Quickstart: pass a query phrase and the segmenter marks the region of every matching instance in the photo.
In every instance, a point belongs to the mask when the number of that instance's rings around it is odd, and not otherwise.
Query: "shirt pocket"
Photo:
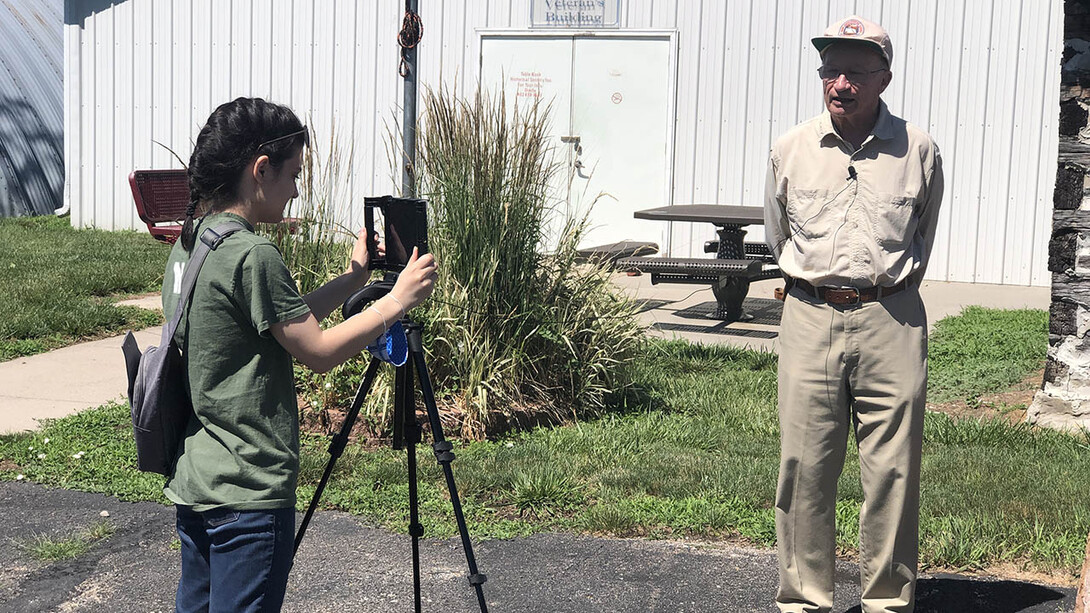
[[[834,205],[835,195],[831,195],[827,190],[796,189],[789,191],[786,208],[790,225],[792,237],[800,237],[806,240],[811,240],[823,238],[829,235],[834,225],[835,217]]]
[[[897,195],[880,195],[876,200],[876,205],[873,209],[873,228],[876,242],[883,247],[902,247],[911,242],[913,230],[916,198]]]

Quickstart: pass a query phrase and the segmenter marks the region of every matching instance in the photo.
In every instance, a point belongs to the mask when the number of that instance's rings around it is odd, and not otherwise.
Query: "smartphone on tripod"
[[[426,200],[413,198],[399,198],[391,196],[365,197],[364,218],[368,238],[367,245],[371,267],[393,273],[397,273],[404,269],[415,247],[420,255],[428,252],[427,219]],[[385,255],[379,253],[377,228],[382,228],[381,236],[385,239]]]

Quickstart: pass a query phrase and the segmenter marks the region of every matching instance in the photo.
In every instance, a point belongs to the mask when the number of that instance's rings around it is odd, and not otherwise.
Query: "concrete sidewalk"
[[[121,349],[123,335],[70,346],[41,354],[0,362],[0,434],[37,428],[38,420],[63,417],[84,409],[99,406],[113,400],[125,400],[127,382],[124,359]],[[161,327],[153,327],[134,333],[141,349],[159,344],[162,331]],[[145,308],[159,309],[160,298],[156,296],[121,302]]]
[[[640,320],[648,326],[651,333],[666,338],[680,338],[708,344],[723,343],[760,350],[776,351],[779,319],[783,304],[774,298],[774,289],[784,286],[781,279],[764,280],[752,284],[744,305],[745,311],[754,317],[749,321],[728,323],[709,319],[708,314],[714,309],[715,299],[709,286],[668,284],[650,285],[650,275],[633,276],[617,275],[614,281],[633,297],[644,302],[645,307]],[[921,290],[930,324],[950,315],[957,315],[966,306],[974,305],[1005,309],[1029,308],[1047,310],[1050,305],[1050,288],[926,281]]]
[[[68,347],[42,354],[0,362],[0,433],[35,429],[40,419],[61,417],[114,400],[124,401],[127,384],[121,346],[122,335]],[[762,350],[776,351],[781,303],[773,298],[774,289],[783,285],[777,278],[753,283],[745,308],[755,316],[750,322],[727,323],[709,319],[707,315],[715,306],[710,287],[695,285],[650,285],[650,275],[631,277],[618,273],[614,281],[645,306],[640,318],[654,336],[682,338],[708,344],[722,343]],[[921,289],[931,322],[959,312],[967,305],[980,305],[998,308],[1026,308],[1049,309],[1049,288],[926,282]],[[141,348],[160,343],[161,327],[154,327],[138,332],[136,336]],[[121,303],[156,309],[160,306],[159,295],[155,295]]]

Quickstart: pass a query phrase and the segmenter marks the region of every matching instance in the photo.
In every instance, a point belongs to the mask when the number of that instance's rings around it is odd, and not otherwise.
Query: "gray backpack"
[[[136,443],[138,468],[142,471],[171,475],[178,449],[193,411],[191,401],[185,389],[185,367],[181,352],[173,338],[182,314],[188,307],[197,275],[208,253],[218,247],[226,237],[245,228],[239,222],[231,221],[203,231],[184,271],[180,297],[171,321],[163,329],[160,345],[148,347],[142,354],[131,331],[126,336],[122,345],[128,376],[128,396],[130,403],[134,437]]]

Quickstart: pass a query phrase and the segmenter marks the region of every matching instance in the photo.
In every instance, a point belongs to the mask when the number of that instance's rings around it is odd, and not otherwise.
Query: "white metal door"
[[[672,90],[669,86],[669,38],[588,37],[574,39],[571,136],[579,138],[579,154],[572,164],[573,173],[569,201],[579,212],[591,206],[592,227],[585,242],[594,245],[626,240],[652,240],[665,249],[666,223],[633,219],[634,211],[668,204],[667,173],[668,113]]]
[[[533,36],[482,37],[481,46],[481,86],[495,95],[502,91],[511,110],[523,110],[535,103],[550,110],[550,134],[556,162],[561,167],[552,177],[550,195],[561,204],[567,206],[568,170],[571,166],[570,147],[562,145],[560,138],[568,133],[571,109],[571,78],[573,45],[570,37],[548,38]],[[562,220],[553,218],[546,228],[549,245],[556,244]]]
[[[503,35],[483,35],[481,47],[481,83],[488,89],[504,91],[509,100],[531,101],[536,98],[551,104],[553,141],[563,169],[554,181],[554,194],[565,201],[574,214],[589,213],[590,229],[581,246],[596,246],[624,240],[653,241],[666,249],[667,229],[666,223],[633,219],[635,210],[669,204],[670,103],[673,98],[670,35]]]

